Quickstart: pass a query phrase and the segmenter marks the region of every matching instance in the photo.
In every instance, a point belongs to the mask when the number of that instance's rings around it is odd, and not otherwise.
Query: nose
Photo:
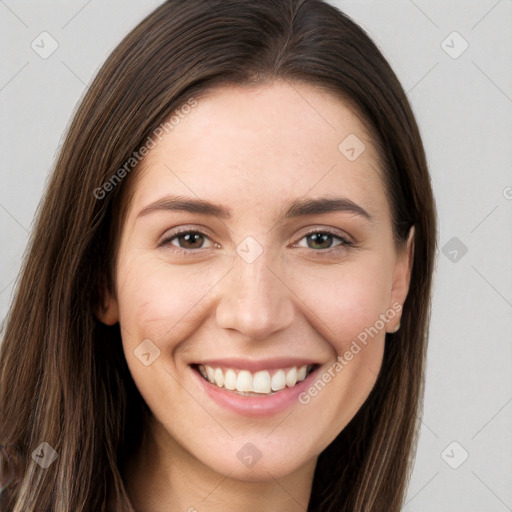
[[[270,268],[270,260],[264,252],[253,263],[248,263],[239,257],[235,258],[234,265],[230,272],[226,275],[218,287],[219,298],[216,313],[217,324],[222,328],[235,330],[254,340],[259,340],[267,338],[273,334],[290,326],[294,316],[293,293],[287,285],[285,276],[281,271]]]

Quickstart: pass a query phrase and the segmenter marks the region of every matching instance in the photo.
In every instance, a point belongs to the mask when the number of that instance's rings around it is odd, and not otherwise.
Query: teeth
[[[236,382],[236,387],[237,391],[246,392],[253,392],[253,380],[249,371],[243,370],[238,375]]]
[[[293,387],[295,384],[297,380],[297,372],[296,368],[291,368],[286,375],[286,385],[289,387]]]
[[[221,368],[217,368],[215,371],[214,377],[215,379],[215,383],[218,387],[222,387],[224,383],[225,379],[223,372],[219,369]]]
[[[284,389],[286,386],[286,376],[284,370],[279,369],[273,376],[271,382],[271,389],[274,391],[278,391]]]
[[[214,369],[208,366],[206,366],[207,379],[211,382],[213,383],[214,381]]]
[[[306,365],[299,367],[293,367],[286,369],[279,369],[275,371],[272,376],[270,371],[264,370],[258,371],[253,374],[246,370],[238,370],[230,369],[224,370],[206,365],[199,365],[198,370],[204,378],[218,387],[227,389],[231,391],[237,391],[244,394],[269,394],[294,386],[305,379],[312,368]]]
[[[254,392],[266,394],[270,393],[271,389],[271,380],[270,375],[268,371],[264,370],[265,371],[259,371],[254,374],[253,379],[253,387]]]
[[[307,372],[307,367],[303,366],[297,370],[297,374],[296,379],[297,381],[301,381],[305,379]]]
[[[237,379],[236,373],[232,370],[227,370],[226,374],[225,375],[224,387],[229,390],[234,390],[236,389]]]

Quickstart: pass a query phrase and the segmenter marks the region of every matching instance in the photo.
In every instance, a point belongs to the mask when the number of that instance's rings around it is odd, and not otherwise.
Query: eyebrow
[[[302,216],[327,213],[344,212],[352,213],[360,216],[371,222],[373,218],[365,209],[348,198],[338,197],[333,198],[329,197],[322,197],[318,198],[308,198],[295,200],[289,204],[287,209],[283,216],[285,219],[296,218]],[[231,219],[232,213],[230,209],[217,203],[213,203],[205,200],[180,196],[169,195],[143,208],[139,213],[137,217],[144,216],[155,211],[183,211],[193,213],[197,213],[223,219]]]

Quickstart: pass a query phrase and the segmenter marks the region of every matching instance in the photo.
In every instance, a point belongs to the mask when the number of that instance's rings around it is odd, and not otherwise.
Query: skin
[[[109,326],[120,321],[125,357],[136,384],[153,415],[144,444],[125,471],[128,491],[136,509],[151,512],[174,510],[239,511],[303,511],[307,508],[317,457],[356,414],[373,387],[382,362],[386,331],[392,331],[399,321],[398,312],[308,404],[294,403],[284,411],[268,417],[247,418],[209,400],[189,364],[206,359],[236,357],[253,360],[288,356],[310,358],[320,363],[319,375],[325,374],[367,327],[374,326],[380,315],[404,303],[409,286],[413,246],[413,228],[405,248],[397,252],[392,241],[391,215],[379,169],[377,154],[363,123],[342,100],[313,86],[278,81],[268,85],[222,87],[199,99],[196,107],[148,153],[122,228],[116,265],[117,279],[114,293],[105,293],[105,306],[99,318]],[[332,212],[285,219],[282,214],[290,200],[323,197],[347,197],[371,214],[372,222],[350,211]],[[169,194],[205,199],[232,209],[232,219],[220,219],[197,213],[157,210],[138,217],[142,209]],[[355,134],[367,147],[355,161],[349,161],[337,147],[350,134]],[[248,264],[235,250],[248,235],[255,238],[264,252],[253,262]],[[147,338],[161,350],[152,365],[144,366],[133,352]],[[249,441],[263,454],[251,469],[242,464],[236,454]],[[158,246],[163,237],[169,239],[179,226],[206,234],[194,243],[176,236],[164,246]],[[313,229],[334,231],[335,236],[324,242],[305,235]],[[343,246],[337,236],[343,236],[355,245]],[[182,247],[189,256],[173,252]]]

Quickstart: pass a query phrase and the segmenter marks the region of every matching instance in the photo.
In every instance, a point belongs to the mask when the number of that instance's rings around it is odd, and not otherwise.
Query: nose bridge
[[[264,251],[252,261],[244,256],[243,247],[241,243],[241,252],[242,256],[236,255],[233,268],[226,277],[220,289],[220,295],[217,307],[217,321],[220,327],[234,329],[254,339],[267,337],[274,332],[285,328],[291,324],[293,316],[293,304],[290,296],[290,292],[283,282],[284,276],[279,276],[279,272],[271,269],[275,267],[270,251]]]

